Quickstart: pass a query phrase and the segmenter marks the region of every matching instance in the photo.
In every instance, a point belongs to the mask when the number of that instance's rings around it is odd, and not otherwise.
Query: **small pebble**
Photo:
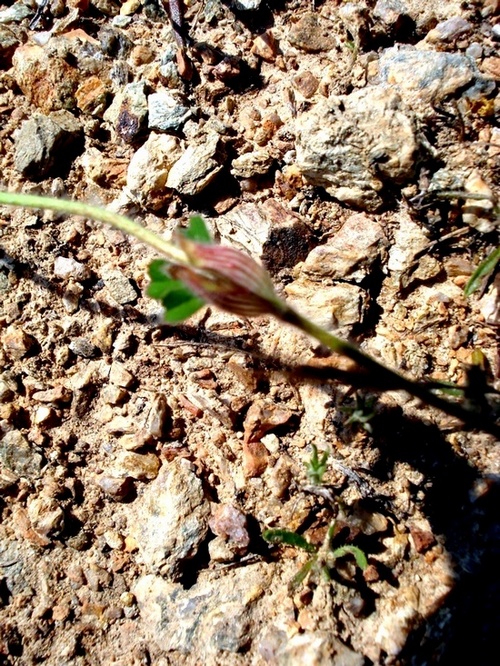
[[[117,501],[123,501],[129,496],[130,496],[133,489],[133,484],[130,477],[122,478],[111,477],[106,475],[103,475],[97,479],[97,483],[104,493],[110,496]]]
[[[135,380],[134,376],[127,370],[123,364],[117,361],[114,361],[111,366],[109,378],[110,382],[116,386],[123,388],[130,388],[133,384]]]
[[[94,358],[100,355],[101,353],[98,347],[91,342],[86,338],[82,337],[78,337],[73,339],[69,345],[69,349],[77,356],[85,358]]]

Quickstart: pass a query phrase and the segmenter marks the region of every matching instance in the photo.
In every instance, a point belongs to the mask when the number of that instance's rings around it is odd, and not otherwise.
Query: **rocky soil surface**
[[[326,665],[496,663],[500,584],[498,510],[500,459],[497,441],[399,392],[375,397],[326,380],[313,381],[286,370],[291,363],[315,363],[325,369],[337,363],[311,340],[266,318],[245,320],[206,307],[181,326],[162,326],[160,306],[146,296],[148,262],[156,255],[137,241],[86,219],[0,206],[0,663],[10,665]],[[191,0],[182,7],[185,27],[173,31],[166,8],[152,0],[8,0],[0,5],[0,187],[77,199],[122,211],[167,237],[193,213],[203,213],[216,239],[246,251],[267,266],[279,291],[318,324],[355,341],[386,364],[414,377],[464,383],[470,363],[481,361],[491,384],[499,388],[500,276],[492,276],[468,299],[462,290],[479,262],[498,245],[500,25],[499,0],[458,1],[382,0],[339,1]],[[320,551],[303,583],[290,583],[311,555],[295,547],[267,544],[261,534],[272,527],[297,531]],[[332,549],[353,545],[364,552],[369,564],[362,572],[350,552],[330,563],[330,581],[324,577],[325,535],[334,520]],[[330,452],[322,486],[312,484],[306,472],[313,445]],[[359,415],[374,413],[365,429]],[[170,9],[179,24],[178,4]]]

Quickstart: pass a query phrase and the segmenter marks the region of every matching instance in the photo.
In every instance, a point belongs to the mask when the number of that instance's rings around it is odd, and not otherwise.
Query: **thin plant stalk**
[[[403,390],[432,406],[473,426],[500,437],[500,428],[491,422],[485,422],[484,414],[479,414],[460,403],[448,401],[432,392],[436,389],[436,383],[427,385],[407,378],[381,364],[352,343],[338,338],[299,313],[277,296],[268,283],[269,278],[263,269],[255,264],[256,269],[263,275],[263,291],[259,292],[258,285],[255,292],[242,293],[241,299],[257,297],[258,308],[263,299],[266,313],[271,314],[282,322],[292,325],[314,338],[331,350],[354,361],[365,373],[370,386],[378,391]],[[0,204],[31,208],[48,209],[90,218],[109,225],[144,242],[159,251],[175,266],[187,267],[192,278],[199,281],[196,275],[198,270],[204,280],[218,274],[215,270],[203,271],[196,264],[196,252],[189,253],[189,246],[180,247],[164,239],[131,219],[105,209],[80,202],[35,195],[0,192]],[[217,305],[217,292],[215,288],[213,302]],[[223,277],[227,281],[231,282],[231,274]]]

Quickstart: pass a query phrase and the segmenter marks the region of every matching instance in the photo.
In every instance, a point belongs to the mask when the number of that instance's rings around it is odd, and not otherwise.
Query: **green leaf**
[[[310,553],[315,553],[317,549],[314,545],[310,544],[303,536],[291,531],[283,529],[271,529],[263,532],[262,537],[270,543],[286,544],[306,551]]]
[[[190,220],[187,229],[183,230],[183,234],[189,239],[193,241],[204,243],[211,243],[213,239],[212,238],[204,220],[201,216],[194,216],[190,218]]]
[[[316,563],[316,557],[313,557],[306,562],[292,579],[290,583],[290,588],[293,590],[299,586],[302,583],[313,568]]]
[[[164,318],[167,323],[175,324],[183,321],[191,316],[205,304],[203,300],[197,297],[193,296],[186,298],[184,295],[184,299],[176,305],[172,306],[167,305],[164,300],[165,311]]]
[[[465,287],[464,292],[466,296],[469,296],[476,291],[479,287],[483,278],[490,275],[495,269],[496,265],[500,260],[500,247],[492,251],[479,265],[472,275],[470,279]]]
[[[181,281],[173,279],[167,272],[169,265],[167,261],[160,259],[151,262],[149,269],[149,274],[151,281],[146,293],[151,297],[160,300],[165,309],[165,313],[164,318],[167,323],[178,323],[186,319],[204,305],[204,301],[190,291]]]
[[[362,571],[366,569],[368,565],[368,562],[365,553],[359,548],[355,546],[349,545],[345,545],[335,549],[332,553],[333,558],[340,558],[347,554],[350,554],[354,556],[357,565]]]

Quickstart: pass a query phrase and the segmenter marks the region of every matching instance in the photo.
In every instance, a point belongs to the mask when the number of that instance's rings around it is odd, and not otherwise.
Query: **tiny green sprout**
[[[356,546],[348,544],[332,549],[332,541],[335,530],[335,520],[329,526],[324,542],[319,546],[310,543],[301,535],[295,532],[283,529],[270,529],[263,532],[262,537],[269,543],[291,546],[303,550],[312,555],[300,569],[290,582],[290,590],[295,590],[306,579],[309,574],[320,575],[326,582],[331,581],[331,570],[335,568],[337,560],[348,555],[352,555],[359,569],[364,572],[368,565],[367,557],[364,552]]]
[[[465,287],[464,292],[466,296],[469,296],[477,290],[480,286],[482,281],[493,273],[500,260],[500,247],[498,247],[489,254],[479,265],[472,275]]]
[[[319,458],[318,455],[318,450],[316,445],[312,443],[311,447],[312,451],[311,456],[306,466],[306,471],[310,484],[318,486],[323,483],[323,477],[327,468],[327,459],[329,455],[329,451],[325,450]]]
[[[376,402],[374,397],[366,398],[356,393],[356,402],[354,406],[344,406],[339,409],[344,412],[349,414],[349,416],[345,423],[346,425],[355,424],[359,424],[364,430],[370,434],[372,434],[373,430],[372,426],[369,422],[376,414],[374,407]]]

